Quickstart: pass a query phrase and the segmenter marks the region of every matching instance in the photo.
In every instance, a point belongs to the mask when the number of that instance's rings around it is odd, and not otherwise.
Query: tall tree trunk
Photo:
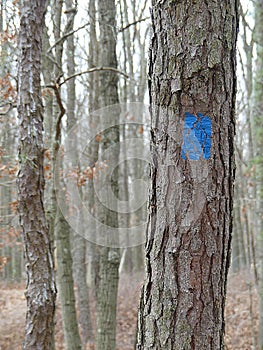
[[[74,232],[72,234],[72,242],[73,270],[74,281],[75,281],[77,288],[77,298],[80,316],[79,315],[79,320],[81,328],[82,342],[85,347],[87,343],[93,339],[92,326],[89,305],[89,296],[87,284],[86,263],[86,239],[82,236]],[[67,83],[67,101],[66,105],[67,113],[67,127],[68,133],[76,125],[77,119],[75,114],[76,100],[76,95],[75,78],[71,78]],[[72,76],[76,73],[75,68],[75,49],[74,36],[70,35],[67,39],[67,75]],[[70,32],[74,29],[74,20],[72,20],[72,9],[78,5],[72,1],[74,0],[66,0],[66,7],[68,11],[67,16],[67,20],[70,25],[67,30]],[[67,151],[70,152],[72,159],[78,159],[79,155],[75,144],[70,143]]]
[[[263,257],[262,253],[263,245],[263,219],[262,215],[263,209],[263,158],[262,154],[263,148],[263,109],[262,105],[263,97],[263,89],[262,85],[263,75],[263,4],[262,0],[257,0],[255,3],[255,38],[257,50],[256,69],[254,85],[254,105],[253,128],[255,143],[256,177],[256,194],[257,202],[255,212],[257,213],[256,222],[256,230],[257,228],[260,249],[259,250],[260,271],[259,288],[259,313],[260,317],[259,328],[259,349],[263,350]]]
[[[97,297],[97,329],[96,350],[114,350],[116,346],[116,311],[118,284],[118,271],[120,259],[119,249],[110,248],[106,246],[100,249],[99,285]],[[98,4],[100,32],[100,66],[104,66],[117,68],[116,49],[116,35],[115,31],[116,27],[115,19],[116,13],[115,0],[104,1],[100,0]],[[108,72],[102,72],[99,77],[99,107],[109,106],[118,103],[118,78],[116,74]],[[119,139],[119,128],[118,126],[119,118],[116,112],[116,116],[111,116],[114,126],[109,129],[103,131],[102,136],[100,143],[100,154],[102,158],[100,160],[110,164],[118,164],[118,148],[111,152],[109,159],[105,159],[105,152],[111,145],[118,145]],[[106,227],[114,227],[118,228],[118,215],[117,211],[112,211],[101,205],[98,209],[98,220],[102,223],[101,228]],[[115,171],[110,180],[112,189],[116,197],[118,197],[118,175]],[[109,247],[113,243],[111,235],[107,231],[98,233],[108,236]],[[103,121],[101,117],[101,126],[103,130]],[[118,246],[117,239],[114,246]],[[97,180],[100,181],[100,175]],[[103,113],[104,118],[107,116]]]
[[[44,180],[43,171],[43,142],[42,138],[43,126],[43,113],[41,100],[40,79],[42,44],[42,36],[45,7],[45,0],[30,0],[23,3],[21,10],[21,15],[19,43],[18,104],[18,115],[20,120],[19,153],[20,168],[17,182],[20,219],[22,229],[27,277],[27,289],[26,293],[27,303],[26,328],[23,349],[27,350],[34,349],[50,349],[52,335],[56,293],[52,255],[48,232],[48,227],[43,205]]]
[[[224,332],[224,311],[227,275],[230,259],[230,248],[232,225],[232,211],[234,168],[233,150],[235,94],[235,52],[237,29],[237,1],[233,0],[207,2],[201,1],[161,1],[152,0],[152,12],[153,34],[150,52],[149,80],[152,125],[152,157],[150,211],[146,245],[146,279],[142,290],[139,315],[137,349],[211,349],[216,350],[224,348],[223,340]]]
[[[92,140],[89,145],[88,157],[89,157],[88,161],[89,165],[93,172],[93,174],[87,183],[86,197],[85,199],[88,203],[88,209],[94,216],[96,211],[94,183],[95,172],[94,171],[96,163],[98,159],[99,142],[98,142],[96,136],[94,140],[94,128],[99,122],[99,118],[97,114],[93,112],[99,108],[99,79],[98,72],[89,75],[89,116],[90,138]],[[96,29],[96,0],[89,0],[89,9],[90,31],[89,35],[90,39],[88,60],[89,68],[98,67],[98,60],[99,50]],[[97,297],[99,274],[99,248],[91,241],[87,243],[87,252],[89,263],[88,265],[90,273],[88,275],[91,288],[95,298]],[[96,224],[95,221],[90,223],[89,227],[87,227],[89,237],[96,237]]]
[[[79,333],[75,305],[74,285],[73,280],[72,263],[71,248],[69,239],[70,233],[70,227],[61,212],[60,208],[57,209],[55,224],[57,255],[58,264],[57,268],[58,274],[58,281],[59,293],[61,304],[63,327],[65,342],[65,348],[69,350],[73,349],[78,350],[82,349]]]
[[[73,277],[72,262],[70,238],[70,226],[66,221],[58,205],[55,190],[55,186],[52,190],[51,208],[54,208],[50,211],[55,213],[54,235],[56,240],[57,256],[58,286],[59,295],[61,303],[63,327],[66,349],[69,350],[82,348],[79,332],[75,304],[75,299]],[[54,5],[54,37],[56,42],[60,42],[55,46],[55,58],[56,62],[53,73],[55,81],[59,81],[62,73],[63,44],[65,40],[65,35],[62,41],[61,38],[64,34],[61,31],[61,21],[63,2],[62,0],[57,0]],[[58,152],[61,141],[61,120],[65,112],[64,108],[59,100],[62,92],[57,87],[56,94],[57,99],[53,107],[53,129],[55,134],[53,142],[52,161],[52,167],[54,172],[56,162],[59,156],[59,152]],[[72,12],[66,26],[67,30],[70,30],[70,26],[74,19],[76,12],[76,10]],[[64,196],[63,191],[59,195]],[[53,186],[54,186],[54,178],[53,179]]]
[[[0,7],[0,31],[2,34],[3,30],[3,19],[4,9],[4,5],[3,0],[1,0]]]

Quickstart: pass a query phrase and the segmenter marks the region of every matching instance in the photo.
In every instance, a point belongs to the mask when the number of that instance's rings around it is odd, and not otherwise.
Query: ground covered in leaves
[[[225,338],[226,350],[256,350],[255,343],[257,335],[258,317],[257,307],[258,308],[257,294],[250,277],[250,273],[243,273],[241,274],[232,274],[229,276],[227,300],[226,305],[226,334]],[[0,285],[0,350],[20,350],[23,337],[23,326],[25,317],[26,303],[24,295],[23,285],[11,284],[2,282]],[[117,341],[117,350],[133,350],[134,346],[138,301],[142,279],[142,274],[135,274],[130,276],[124,275],[120,278],[120,283],[118,299]],[[63,336],[60,306],[58,305],[57,309],[56,332],[56,344],[57,350],[64,350],[63,341]],[[92,302],[91,303],[92,315],[95,315],[95,304],[91,295]],[[95,348],[91,344],[86,350]],[[93,319],[94,328],[96,324],[95,319]]]

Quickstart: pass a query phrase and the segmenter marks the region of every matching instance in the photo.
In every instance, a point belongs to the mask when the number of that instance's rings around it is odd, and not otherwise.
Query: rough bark
[[[152,127],[152,156],[150,210],[146,246],[146,279],[142,290],[139,315],[137,349],[200,349],[223,349],[224,323],[224,310],[227,275],[230,259],[230,248],[232,225],[232,207],[234,168],[233,150],[235,94],[235,50],[237,30],[237,1],[233,0],[207,2],[198,0],[179,0],[161,1],[152,0],[152,12],[153,34],[150,52],[149,81]],[[201,117],[199,113],[210,118],[212,124],[211,147],[210,154],[205,154],[205,145],[199,152],[196,142],[195,123],[189,135],[186,112],[191,113],[198,124]],[[193,149],[184,153],[184,147],[190,147],[194,143]],[[208,132],[204,134],[207,141],[210,137]]]
[[[26,293],[27,303],[26,328],[23,349],[27,350],[34,349],[50,349],[52,334],[56,292],[52,256],[48,232],[48,227],[43,205],[44,180],[43,173],[43,142],[42,138],[43,128],[43,115],[40,87],[40,78],[43,24],[45,8],[45,0],[31,0],[24,2],[21,8],[21,16],[19,42],[18,103],[18,116],[20,121],[19,134],[19,162],[20,166],[17,183],[20,219],[22,230],[27,277],[27,289]]]
[[[99,284],[97,299],[97,329],[96,350],[114,350],[116,346],[116,312],[118,281],[118,271],[120,259],[119,250],[105,246],[100,249]],[[105,66],[117,68],[116,49],[116,35],[115,30],[116,26],[115,19],[116,13],[115,0],[99,1],[98,5],[100,32],[100,66]],[[118,103],[118,78],[116,74],[109,72],[102,72],[99,77],[99,107],[109,106]],[[118,149],[116,148],[110,155],[109,159],[105,159],[105,151],[112,145],[118,144],[119,138],[119,130],[118,125],[119,119],[116,112],[115,120],[112,119],[116,126],[103,131],[100,143],[100,153],[102,157],[100,160],[108,162],[110,164],[118,164]],[[100,204],[98,211],[98,218],[101,223],[109,227],[118,227],[118,212],[109,210]],[[111,187],[116,197],[118,197],[118,173],[114,172],[110,179]],[[113,243],[112,239],[106,229],[105,232],[98,233],[108,235],[109,245]],[[103,120],[101,120],[102,131],[103,129]],[[118,241],[113,242],[118,246]],[[100,181],[99,175],[97,180]]]

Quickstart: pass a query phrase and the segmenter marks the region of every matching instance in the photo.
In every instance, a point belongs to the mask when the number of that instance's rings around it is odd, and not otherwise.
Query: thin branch
[[[16,105],[14,105],[10,102],[9,102],[7,103],[6,103],[2,105],[0,105],[0,108],[4,108],[4,107],[8,106],[8,109],[3,112],[0,112],[0,116],[3,116],[8,114],[12,109],[16,107]]]
[[[55,141],[57,142],[57,146],[58,145],[61,134],[61,121],[66,112],[66,110],[64,107],[59,90],[60,86],[59,84],[55,84],[53,85],[49,85],[45,86],[48,87],[54,90],[57,102],[60,109],[60,113],[58,117],[56,122],[56,126],[55,131],[56,129],[55,136]]]
[[[65,108],[64,108],[58,88],[56,88],[55,91],[56,98],[59,106],[60,108],[60,113],[57,120],[56,125],[55,141],[56,140],[58,142],[60,138],[61,134],[61,121],[66,112]]]
[[[246,10],[246,14],[243,9],[242,4],[240,4],[240,16],[241,16],[244,27],[247,26],[251,32],[253,32],[253,28],[251,28],[251,27],[246,19],[247,17],[247,12]]]
[[[240,149],[237,145],[235,142],[234,146],[239,159],[247,168],[248,165],[244,159],[242,153]]]
[[[146,17],[141,19],[140,19],[132,23],[130,23],[124,27],[120,29],[119,28],[119,32],[123,32],[124,31],[130,27],[137,24],[138,23],[145,21],[148,19],[150,19],[150,17]]]
[[[13,184],[17,181],[15,179],[13,180],[0,183],[0,186],[7,187],[11,187],[9,186]]]
[[[62,42],[63,43],[66,39],[68,37],[74,34],[80,30],[84,28],[90,24],[88,23],[84,24],[83,26],[79,27],[76,29],[69,32],[67,32],[60,38],[47,50],[47,54],[51,52],[53,48]]]
[[[64,84],[71,79],[72,79],[79,76],[90,73],[101,71],[110,71],[119,74],[123,76],[127,79],[131,79],[126,73],[115,68],[111,67],[96,67],[89,69],[85,71],[80,72],[72,75],[66,78],[60,83],[59,82],[59,87],[60,87]],[[50,87],[52,86],[48,86],[46,87]]]

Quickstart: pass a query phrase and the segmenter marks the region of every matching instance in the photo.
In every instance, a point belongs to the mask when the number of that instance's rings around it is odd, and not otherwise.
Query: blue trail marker
[[[195,160],[199,160],[201,158],[206,159],[210,158],[211,145],[212,127],[212,123],[210,118],[199,113],[198,112],[196,116],[186,111],[185,115],[183,136],[182,155],[181,155],[183,159]]]

